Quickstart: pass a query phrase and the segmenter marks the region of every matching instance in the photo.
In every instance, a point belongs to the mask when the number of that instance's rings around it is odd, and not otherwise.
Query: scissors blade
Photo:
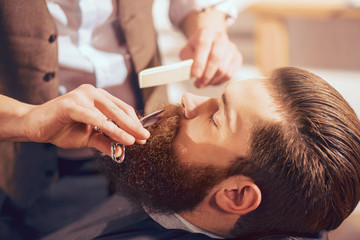
[[[160,110],[159,110],[141,118],[140,121],[143,126],[143,127],[147,127],[155,123],[166,116],[163,114],[164,110],[162,109]]]

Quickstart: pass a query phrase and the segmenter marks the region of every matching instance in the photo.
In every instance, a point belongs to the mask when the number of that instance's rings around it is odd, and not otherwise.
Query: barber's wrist
[[[27,136],[28,126],[27,117],[26,117],[31,110],[33,106],[29,104],[23,103],[17,100],[8,98],[10,99],[4,103],[7,109],[12,109],[1,113],[2,114],[1,119],[3,123],[1,127],[1,134],[0,139],[4,141],[28,141],[29,139]]]
[[[212,7],[207,8],[202,8],[198,10],[189,13],[180,26],[186,37],[188,38],[196,32],[201,29],[210,29],[216,32],[227,32],[226,14]]]
[[[19,132],[17,135],[17,141],[24,141],[22,142],[32,141],[37,138],[33,135],[41,130],[35,128],[37,128],[42,125],[40,122],[41,117],[39,114],[33,113],[35,109],[39,107],[41,105],[36,105],[24,104],[22,107],[21,112],[21,116],[19,119],[20,124],[21,122],[21,127],[19,128]],[[34,118],[36,117],[37,119]]]

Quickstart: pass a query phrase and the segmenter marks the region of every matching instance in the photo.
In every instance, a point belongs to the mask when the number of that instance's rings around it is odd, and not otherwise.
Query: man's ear
[[[259,188],[250,178],[243,176],[235,176],[227,179],[223,181],[220,185],[221,188],[216,192],[215,197],[216,204],[224,211],[230,213],[239,215],[243,215],[252,211],[256,209],[260,205],[261,199],[261,192]]]

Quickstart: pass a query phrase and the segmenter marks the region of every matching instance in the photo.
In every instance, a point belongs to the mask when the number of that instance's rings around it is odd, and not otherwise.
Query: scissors
[[[118,163],[122,163],[125,158],[125,147],[123,144],[112,142],[110,148],[111,146],[111,156],[112,160]],[[164,110],[162,109],[161,109],[143,117],[140,119],[139,120],[143,126],[143,127],[147,127],[151,125],[164,118],[165,116],[165,114],[163,114]],[[116,149],[119,145],[122,149],[122,154],[118,157],[116,157]],[[95,130],[98,131],[101,129],[95,126]],[[103,131],[103,133],[106,137],[110,137],[105,133]],[[113,121],[111,119],[107,119],[111,121]],[[116,123],[114,122],[113,120],[114,123],[115,125]]]

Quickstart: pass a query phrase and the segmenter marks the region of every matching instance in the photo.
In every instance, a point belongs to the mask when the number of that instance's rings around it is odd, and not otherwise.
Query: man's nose
[[[185,93],[182,97],[181,102],[182,108],[183,106],[185,116],[187,119],[191,119],[194,118],[200,114],[199,109],[200,111],[200,106],[210,99],[209,97],[195,95],[190,93]]]

